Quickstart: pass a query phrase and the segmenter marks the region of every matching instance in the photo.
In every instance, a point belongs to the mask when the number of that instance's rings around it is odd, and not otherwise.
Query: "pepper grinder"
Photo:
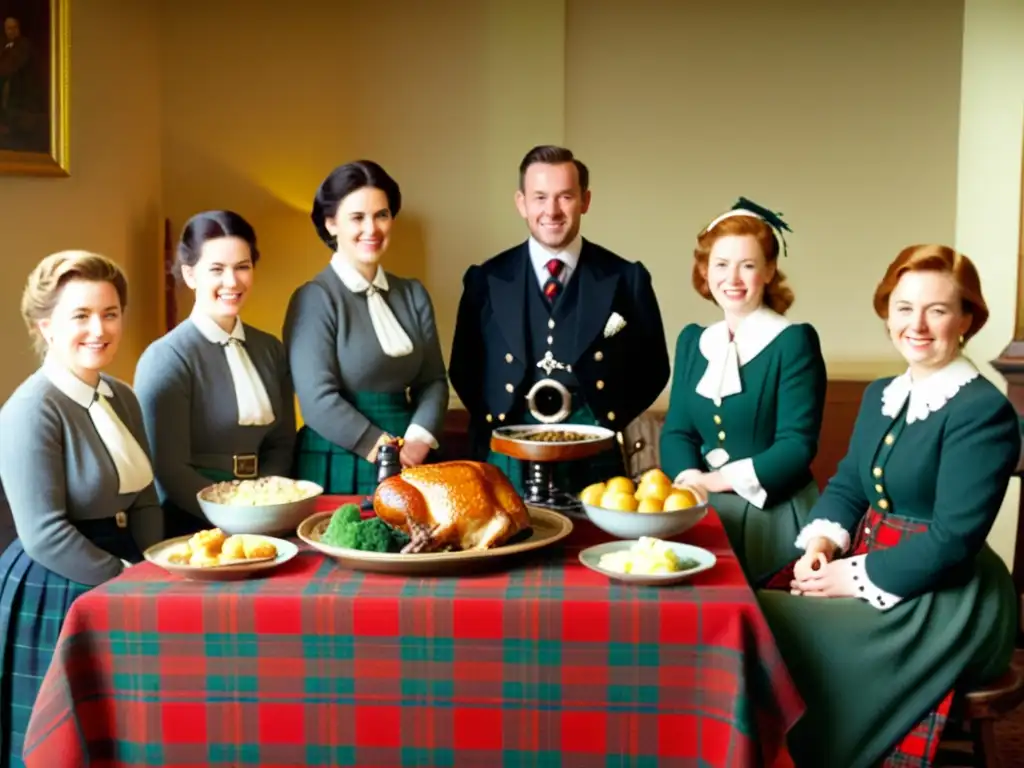
[[[376,480],[378,485],[389,477],[400,474],[401,470],[398,444],[394,442],[389,442],[381,445],[378,449],[376,460],[376,467],[377,473]],[[363,511],[371,511],[373,507],[373,500],[372,496],[365,499],[360,506]]]

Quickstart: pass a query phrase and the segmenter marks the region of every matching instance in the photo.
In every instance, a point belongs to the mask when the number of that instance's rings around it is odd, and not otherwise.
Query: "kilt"
[[[615,444],[607,450],[589,458],[555,464],[552,473],[552,478],[559,490],[576,495],[588,485],[605,481],[616,476],[624,475],[626,471],[624,459],[619,445]],[[490,451],[487,457],[487,462],[501,469],[521,496],[526,493],[526,481],[529,476],[529,463]],[[588,405],[584,404],[572,412],[563,423],[593,426],[601,426]],[[522,423],[527,424],[534,424],[538,423],[530,414],[526,414]]]
[[[19,768],[24,765],[22,754],[24,737],[38,692],[53,655],[63,622],[74,600],[92,588],[57,575],[31,559],[25,552],[19,539],[14,539],[0,556],[0,768]],[[137,563],[143,558],[127,528],[118,528],[112,519],[75,523],[80,531],[95,544],[122,559]]]
[[[987,683],[1005,671],[1012,655],[1017,622],[1017,596],[1006,566],[985,544],[975,559],[973,576],[965,584],[947,586],[906,600],[883,612],[853,598],[817,599],[788,594],[792,563],[771,579],[768,587],[758,591],[759,601],[788,667],[809,708],[803,719],[789,732],[789,746],[796,765],[843,765],[852,768],[921,768],[932,765],[956,686]],[[850,554],[858,555],[893,546],[926,530],[928,523],[869,510],[860,523]]]
[[[311,481],[323,486],[325,494],[340,495],[370,495],[377,487],[377,469],[374,464],[344,448],[329,441],[306,424],[299,431],[297,440],[294,475],[298,479]],[[411,422],[414,409],[406,393],[357,392],[347,398],[351,404],[377,427],[394,436],[403,436]]]
[[[168,539],[192,534],[209,527],[208,521],[197,517],[184,510],[175,504],[168,498],[162,505],[164,516],[164,537]],[[233,474],[220,470],[194,467],[195,471],[214,483],[235,479]]]

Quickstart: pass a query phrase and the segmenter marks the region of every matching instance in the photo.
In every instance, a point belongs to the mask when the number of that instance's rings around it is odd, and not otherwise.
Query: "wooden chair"
[[[945,730],[936,761],[937,766],[957,767],[968,765],[978,768],[1011,768],[1002,761],[996,742],[995,726],[998,722],[1009,715],[1024,702],[1024,673],[1019,666],[1013,665],[1003,676],[987,686],[962,692],[955,701],[950,722]]]

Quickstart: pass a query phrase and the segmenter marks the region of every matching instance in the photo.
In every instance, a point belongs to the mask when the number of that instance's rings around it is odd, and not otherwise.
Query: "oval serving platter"
[[[277,556],[272,559],[249,562],[237,561],[222,565],[201,567],[169,562],[167,558],[179,545],[187,542],[192,536],[186,535],[166,540],[149,547],[143,554],[145,559],[172,574],[196,581],[230,581],[244,579],[274,569],[295,557],[299,550],[295,543],[283,539],[262,535],[250,534],[253,536],[273,543],[277,551]]]
[[[474,570],[493,568],[505,559],[551,546],[567,537],[573,530],[573,522],[561,514],[544,508],[527,505],[532,527],[528,537],[520,541],[493,549],[413,554],[370,552],[336,547],[323,543],[320,539],[333,515],[331,511],[319,512],[309,517],[298,527],[297,535],[305,543],[335,560],[342,566],[355,570],[402,575],[458,575]]]

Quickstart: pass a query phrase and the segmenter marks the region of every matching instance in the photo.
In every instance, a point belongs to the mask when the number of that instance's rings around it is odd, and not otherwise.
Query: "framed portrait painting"
[[[4,27],[0,38],[0,175],[68,176],[69,113],[69,41],[68,16],[70,0],[0,0],[0,18]]]

